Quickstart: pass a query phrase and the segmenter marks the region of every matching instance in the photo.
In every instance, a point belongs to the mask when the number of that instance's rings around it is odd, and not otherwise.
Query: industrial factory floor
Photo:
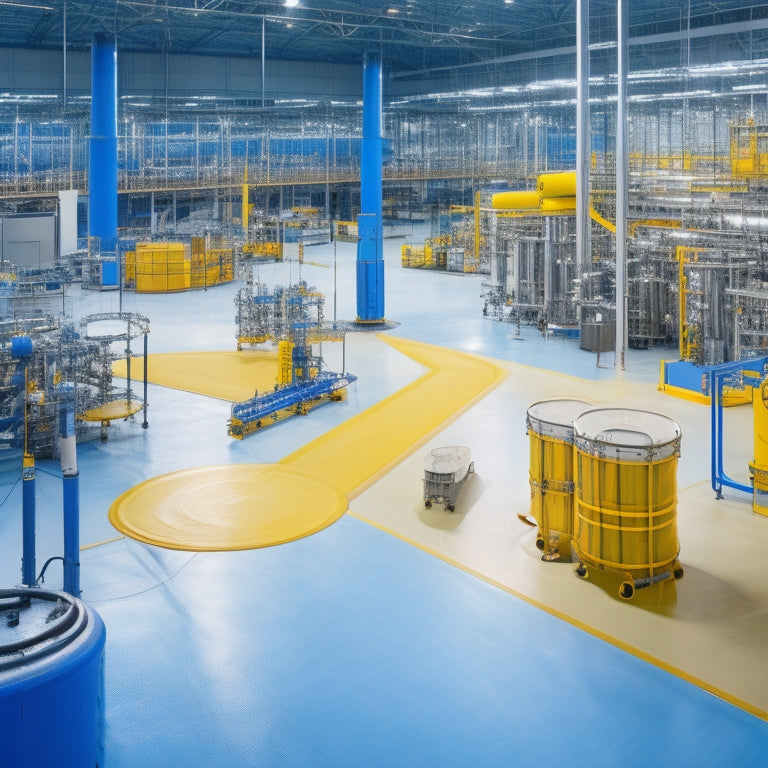
[[[386,241],[387,317],[399,325],[385,335],[350,333],[345,344],[323,344],[322,353],[330,370],[347,369],[359,376],[346,401],[322,407],[238,441],[226,436],[227,400],[150,384],[148,430],[138,418],[111,425],[109,441],[79,445],[83,596],[106,622],[107,766],[383,766],[560,765],[570,761],[595,766],[762,766],[768,749],[768,586],[764,566],[768,519],[752,514],[749,498],[733,492],[716,502],[709,487],[709,410],[656,391],[659,361],[674,350],[630,351],[623,376],[578,348],[575,342],[482,318],[481,276],[405,271],[399,265],[399,241]],[[579,580],[571,562],[543,563],[535,546],[535,530],[517,518],[529,511],[527,407],[548,397],[578,397],[606,405],[651,410],[674,418],[682,425],[678,520],[684,578],[639,592],[632,602],[621,601],[611,579]],[[162,475],[222,466],[223,485],[247,465],[281,466],[343,489],[350,499],[348,511],[327,527],[282,545],[234,551],[193,551],[156,546],[120,535],[106,515],[116,498]],[[150,353],[227,352],[235,349],[235,285],[190,294],[122,296],[122,308],[150,317]],[[257,276],[269,285],[302,279],[326,293],[326,318],[353,319],[355,312],[355,245],[312,247],[310,264],[260,265]],[[430,448],[442,445],[470,446],[476,467],[453,512],[423,505],[423,460]],[[8,459],[0,480],[0,584],[19,582],[21,493],[18,462]],[[55,461],[37,462],[38,564],[61,551],[61,480]],[[751,409],[739,406],[726,413],[726,452],[729,474],[745,480],[751,453]],[[65,302],[74,317],[119,308],[117,293],[86,293],[72,286]],[[422,407],[385,410],[379,404],[401,391],[420,391]],[[440,378],[449,360],[470,360],[460,378]],[[340,450],[333,441],[350,418],[356,430]],[[62,575],[51,565],[44,586],[60,588]],[[212,495],[211,516],[233,500]],[[244,492],[243,520],[255,504]],[[442,429],[420,418],[438,414]],[[215,358],[208,358],[211,380],[217,379]],[[482,357],[452,356],[439,347]],[[503,371],[484,380],[476,371]]]

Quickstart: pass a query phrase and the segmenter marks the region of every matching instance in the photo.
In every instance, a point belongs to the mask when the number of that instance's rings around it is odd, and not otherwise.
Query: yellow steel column
[[[246,241],[248,238],[249,203],[248,172],[248,168],[246,163],[244,174],[244,182],[242,186],[241,220],[246,236]]]

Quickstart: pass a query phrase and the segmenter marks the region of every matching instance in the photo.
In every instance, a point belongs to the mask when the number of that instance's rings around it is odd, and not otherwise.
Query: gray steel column
[[[628,47],[628,29],[626,0],[617,0],[617,55],[618,77],[616,140],[616,282],[615,301],[616,309],[615,358],[614,367],[623,371],[627,334],[626,289],[627,234],[628,193],[627,101]]]
[[[265,23],[266,19],[262,15],[261,44],[261,107],[264,111],[265,103]]]
[[[589,0],[577,0],[576,6],[577,22],[576,56],[577,60],[576,149],[576,181],[577,185],[576,216],[576,261],[579,277],[583,279],[585,267],[591,260],[589,201],[589,182],[591,151],[590,115],[589,104]],[[586,298],[581,290],[581,299]]]

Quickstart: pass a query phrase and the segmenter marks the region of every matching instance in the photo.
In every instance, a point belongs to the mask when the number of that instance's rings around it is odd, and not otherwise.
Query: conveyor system
[[[250,399],[233,405],[229,422],[228,435],[240,439],[262,428],[293,415],[306,415],[310,409],[325,402],[343,400],[346,394],[346,387],[358,379],[355,375],[347,373],[320,372],[310,381],[289,384],[270,393],[256,396]]]

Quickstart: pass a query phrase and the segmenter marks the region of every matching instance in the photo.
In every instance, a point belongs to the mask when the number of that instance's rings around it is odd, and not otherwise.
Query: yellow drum
[[[527,411],[526,425],[530,441],[529,479],[531,491],[531,514],[538,524],[537,547],[543,551],[542,559],[551,560],[570,552],[570,540],[573,530],[573,420],[593,407],[591,403],[573,399],[554,399],[534,403]]]
[[[680,449],[681,431],[677,422],[656,413],[626,409],[596,409],[582,414],[574,422],[574,547],[579,558],[578,576],[587,577],[589,567],[614,572],[624,578],[618,591],[623,599],[633,598],[635,590],[671,578],[679,578],[684,574],[677,560],[679,549],[677,529],[677,465]]]

